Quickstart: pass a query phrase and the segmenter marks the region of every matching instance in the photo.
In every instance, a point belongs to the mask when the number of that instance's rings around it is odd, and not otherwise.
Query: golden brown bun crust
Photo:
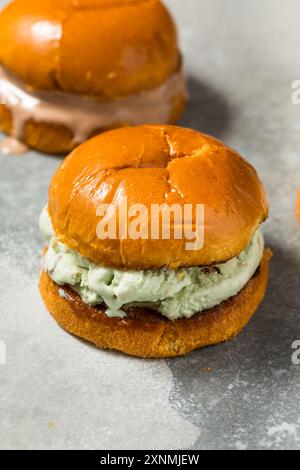
[[[67,154],[79,145],[74,143],[73,136],[73,132],[65,126],[48,122],[39,122],[31,120],[25,123],[22,141],[28,146],[38,151],[48,154],[52,154],[63,155]],[[186,102],[186,98],[182,93],[173,99],[174,104],[170,114],[169,121],[170,124],[175,123],[179,120],[184,110]],[[9,109],[4,105],[0,103],[0,131],[10,134],[12,133],[12,115]],[[129,123],[115,122],[114,124],[106,128],[99,128],[94,130],[89,137],[93,137],[103,132],[116,128],[126,127]]]
[[[0,14],[0,61],[7,69],[15,74],[26,83],[37,89],[60,90],[86,95],[93,95],[105,99],[118,97],[157,87],[177,70],[179,62],[176,27],[169,13],[159,0],[66,0],[45,0],[41,1],[23,0],[13,0]]]
[[[71,248],[98,264],[125,269],[157,269],[162,267],[197,266],[226,261],[240,254],[250,242],[255,231],[268,214],[268,208],[265,193],[255,170],[235,152],[217,140],[193,130],[172,126],[141,126],[111,131],[96,137],[77,148],[62,164],[54,176],[49,191],[49,212],[55,232],[60,240]],[[135,203],[144,204],[150,210],[152,204],[205,204],[205,241],[203,249],[186,251],[185,240],[175,240],[173,231],[171,240],[138,239],[106,240],[100,239],[97,234],[97,226],[101,220],[96,211],[101,204],[112,204],[116,209],[120,203],[120,197],[127,197],[128,207]]]
[[[190,319],[182,319],[172,322],[160,315],[149,310],[133,308],[126,319],[110,318],[102,311],[84,304],[80,298],[70,290],[66,289],[66,298],[62,298],[59,293],[59,288],[46,273],[41,273],[40,284],[40,290],[46,306],[59,325],[69,332],[93,343],[97,346],[104,349],[115,349],[134,356],[149,358],[175,357],[186,354],[195,349],[215,344],[229,340],[239,333],[247,324],[257,309],[264,297],[268,279],[268,268],[270,253],[266,250],[264,258],[259,269],[255,275],[237,296],[202,314],[197,314]]]

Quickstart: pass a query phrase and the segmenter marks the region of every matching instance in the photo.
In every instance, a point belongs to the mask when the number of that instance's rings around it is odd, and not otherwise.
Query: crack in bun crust
[[[237,335],[247,324],[264,298],[268,279],[268,266],[271,253],[266,249],[259,269],[253,277],[237,296],[224,302],[218,307],[196,315],[189,319],[182,319],[172,322],[159,314],[146,309],[135,308],[130,310],[127,318],[110,318],[99,308],[91,307],[83,303],[78,296],[63,288],[64,298],[59,293],[60,287],[53,282],[47,273],[42,272],[40,279],[40,290],[46,306],[53,317],[62,328],[69,332],[90,342],[103,349],[114,349],[125,353],[129,355],[146,358],[159,358],[174,357],[184,355],[195,349],[227,341]]]

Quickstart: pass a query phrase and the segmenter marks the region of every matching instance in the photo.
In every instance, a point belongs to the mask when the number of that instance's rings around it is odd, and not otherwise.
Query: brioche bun
[[[168,11],[159,0],[65,0],[44,0],[40,2],[29,0],[13,0],[0,12],[0,78],[3,85],[0,89],[0,130],[12,135],[14,138],[41,152],[53,154],[67,154],[88,138],[110,129],[146,123],[175,123],[180,117],[187,101],[186,82],[182,69],[182,61],[178,47],[176,27]]]
[[[239,333],[247,324],[263,299],[266,290],[268,278],[268,262],[271,254],[267,250],[258,271],[238,295],[224,302],[215,308],[195,315],[189,319],[182,319],[171,321],[161,315],[150,310],[139,308],[130,309],[126,318],[109,318],[102,309],[88,306],[69,288],[57,286],[46,273],[42,272],[40,279],[40,290],[46,306],[59,325],[67,331],[88,341],[103,349],[115,349],[134,356],[148,358],[159,358],[180,356],[198,348],[215,344],[229,340]]]
[[[255,232],[268,215],[268,206],[264,190],[255,170],[240,155],[217,140],[193,130],[172,126],[141,126],[114,130],[96,137],[79,147],[66,158],[54,176],[50,186],[48,203],[49,213],[56,235],[61,242],[98,264],[123,269],[159,269],[163,267],[173,268],[195,266],[205,266],[226,261],[240,254],[250,242]],[[144,204],[150,210],[151,204],[205,204],[204,247],[199,250],[186,251],[185,240],[175,240],[173,232],[170,240],[137,239],[100,239],[97,234],[97,226],[100,219],[96,211],[101,204],[109,204],[117,210],[121,197],[127,196],[128,207],[135,203]]]
[[[37,90],[58,90],[110,100],[118,97],[125,96],[158,87],[179,68],[180,56],[178,51],[176,27],[168,11],[159,0],[76,0],[45,0],[41,1],[23,0],[13,0],[0,13],[0,63],[24,82]]]

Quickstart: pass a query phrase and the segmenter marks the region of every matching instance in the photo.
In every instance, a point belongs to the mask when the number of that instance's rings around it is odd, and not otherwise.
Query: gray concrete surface
[[[265,183],[271,203],[271,216],[264,228],[267,242],[274,252],[269,290],[264,304],[246,330],[231,343],[198,351],[184,358],[165,361],[142,361],[98,350],[68,335],[56,326],[43,307],[37,288],[38,269],[42,240],[37,227],[38,214],[46,201],[48,182],[61,160],[32,152],[22,157],[0,156],[0,352],[6,346],[6,366],[0,355],[0,449],[114,449],[118,448],[171,449],[239,449],[300,448],[300,367],[292,364],[292,343],[300,338],[300,295],[299,291],[300,229],[295,217],[296,191],[300,184],[300,107],[291,103],[291,83],[300,77],[300,3],[296,0],[168,0],[168,4],[178,21],[190,86],[191,102],[182,123],[215,135],[237,149],[255,165]]]

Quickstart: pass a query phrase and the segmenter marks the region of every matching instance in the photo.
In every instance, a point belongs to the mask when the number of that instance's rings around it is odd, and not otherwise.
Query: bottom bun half
[[[266,250],[260,266],[256,273],[240,293],[217,307],[195,315],[189,319],[179,319],[173,322],[153,311],[142,308],[133,308],[129,309],[125,318],[112,318],[107,316],[103,309],[86,305],[76,293],[70,288],[57,286],[45,272],[41,272],[40,283],[40,290],[46,306],[59,325],[67,331],[94,344],[100,348],[117,350],[133,356],[148,358],[159,358],[174,357],[184,355],[195,349],[227,341],[237,335],[247,324],[263,300],[266,291],[268,279],[270,252]]]

